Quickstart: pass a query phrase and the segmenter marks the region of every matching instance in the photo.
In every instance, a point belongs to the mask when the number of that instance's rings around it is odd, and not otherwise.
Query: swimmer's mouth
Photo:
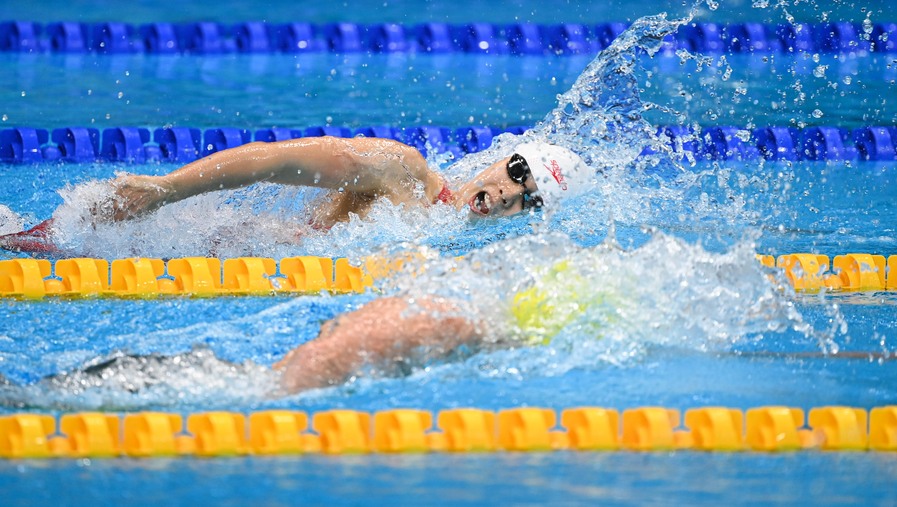
[[[489,214],[491,202],[491,198],[486,191],[480,191],[472,197],[469,203],[469,206],[472,212],[478,215],[485,216]]]

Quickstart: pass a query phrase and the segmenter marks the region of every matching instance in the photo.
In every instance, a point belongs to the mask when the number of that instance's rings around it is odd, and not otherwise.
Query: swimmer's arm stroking
[[[274,368],[283,370],[282,385],[290,392],[341,384],[368,365],[380,366],[403,361],[416,350],[425,349],[430,357],[442,357],[462,345],[473,345],[482,341],[481,325],[465,317],[451,301],[433,298],[416,301],[412,304],[401,298],[383,298],[367,304],[356,311],[343,315],[324,324],[318,337],[289,352]]]
[[[238,188],[264,181],[283,184],[317,187],[374,196],[392,196],[417,182],[423,182],[429,193],[438,193],[441,185],[439,178],[428,170],[425,161],[419,152],[403,144],[389,140],[366,138],[343,139],[330,137],[296,139],[272,143],[255,142],[209,155],[164,176],[128,176],[120,178],[113,183],[119,198],[113,218],[117,220],[143,215],[164,205],[208,192]]]

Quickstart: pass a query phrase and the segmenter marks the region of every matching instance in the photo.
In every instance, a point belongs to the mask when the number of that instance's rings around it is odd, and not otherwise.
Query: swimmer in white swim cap
[[[140,215],[165,204],[210,191],[244,186],[260,181],[325,188],[337,190],[315,206],[315,222],[324,229],[346,219],[353,213],[363,216],[375,198],[385,197],[395,204],[429,205],[441,202],[462,209],[466,206],[476,216],[508,216],[532,207],[555,205],[561,199],[583,193],[593,173],[578,155],[565,148],[542,142],[520,143],[513,155],[496,162],[456,190],[450,189],[440,175],[429,168],[423,156],[414,148],[392,140],[369,138],[344,138],[320,137],[296,139],[274,143],[253,143],[214,154],[190,164],[166,176],[156,177],[137,176],[121,178],[114,183],[121,200],[116,209],[116,219]],[[416,190],[422,182],[425,192],[424,200]]]
[[[459,189],[458,193],[474,214],[482,216],[504,216],[516,213],[532,207],[553,206],[563,199],[580,195],[586,191],[594,173],[577,154],[566,148],[541,142],[518,144],[514,154],[493,164]]]
[[[450,205],[459,210],[466,208],[476,217],[508,216],[534,207],[555,206],[561,199],[584,193],[594,173],[579,156],[566,148],[542,142],[531,142],[518,145],[512,156],[497,161],[456,190],[452,190],[440,174],[432,170],[417,149],[393,140],[372,138],[309,137],[269,143],[255,142],[212,154],[163,176],[122,176],[110,182],[115,192],[110,200],[94,207],[96,220],[124,220],[148,214],[162,206],[205,193],[243,187],[259,182],[314,187],[331,190],[311,205],[310,227],[325,231],[337,223],[348,221],[351,216],[365,217],[375,201],[383,197],[396,206],[427,206],[439,203]],[[27,231],[0,237],[0,248],[31,252],[54,252],[52,218]]]

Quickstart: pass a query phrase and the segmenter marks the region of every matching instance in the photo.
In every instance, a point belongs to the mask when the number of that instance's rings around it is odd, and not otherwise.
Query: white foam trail
[[[461,303],[461,313],[480,320],[489,340],[512,348],[474,356],[462,367],[468,374],[491,376],[559,375],[571,369],[623,363],[643,357],[647,347],[659,346],[708,352],[727,351],[738,345],[759,340],[795,340],[818,345],[825,350],[837,350],[833,338],[847,329],[816,330],[809,326],[781,285],[756,261],[753,241],[748,237],[721,254],[658,232],[645,245],[633,250],[623,250],[609,244],[583,249],[559,233],[532,235],[500,242],[456,260],[424,254],[425,258],[385,284],[384,289],[412,301],[437,294]],[[561,319],[555,333],[545,333],[531,327],[520,327],[512,309],[516,295],[534,287],[551,303],[546,320],[565,312],[573,317]],[[532,349],[533,341],[546,343]]]
[[[118,353],[92,361],[80,369],[59,374],[26,386],[0,385],[0,404],[19,408],[38,407],[59,410],[133,410],[177,406],[195,406],[203,409],[232,407],[236,404],[250,404],[266,398],[278,389],[278,375],[268,368],[248,361],[238,364],[220,360],[208,349],[196,348],[189,352],[167,356],[160,355],[132,356]]]
[[[0,205],[0,235],[16,233],[22,231],[24,227],[24,219],[13,211],[8,207],[4,205]]]
[[[703,349],[716,345],[729,346],[747,335],[791,328],[800,321],[788,299],[782,295],[755,258],[753,242],[746,238],[727,252],[715,253],[658,231],[646,245],[628,251],[606,244],[591,248],[579,247],[564,235],[553,233],[532,235],[499,242],[460,259],[432,258],[419,267],[411,266],[410,273],[391,280],[385,289],[418,298],[434,293],[467,302],[471,314],[488,321],[497,329],[507,328],[511,318],[508,313],[514,296],[529,287],[537,286],[550,293],[554,283],[559,294],[580,294],[576,301],[585,302],[582,326],[573,322],[565,327],[596,338],[681,344]],[[562,262],[568,265],[555,282],[546,283],[546,275]]]
[[[348,222],[335,225],[329,232],[311,229],[309,211],[321,194],[319,190],[258,184],[243,190],[205,194],[166,206],[147,216],[123,222],[96,221],[93,210],[112,199],[112,190],[108,182],[95,181],[63,189],[60,193],[65,203],[54,212],[54,239],[63,250],[94,257],[117,258],[134,256],[153,257],[216,256],[222,258],[245,256],[262,256],[279,258],[302,254],[328,256],[362,257],[392,244],[420,240],[437,231],[444,234],[463,230],[469,222],[467,214],[442,205],[429,207],[395,206],[384,199],[374,203],[366,219],[355,216]]]

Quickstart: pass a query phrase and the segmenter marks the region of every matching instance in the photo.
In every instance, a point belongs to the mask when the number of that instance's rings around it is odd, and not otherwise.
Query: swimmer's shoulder
[[[365,156],[376,153],[386,155],[388,161],[395,162],[389,166],[394,170],[395,184],[403,180],[412,179],[414,185],[422,184],[427,202],[433,203],[444,190],[445,182],[441,175],[429,167],[425,158],[419,150],[407,144],[391,139],[357,137],[343,140],[350,144],[354,151],[360,155]],[[400,189],[392,188],[393,192]]]

